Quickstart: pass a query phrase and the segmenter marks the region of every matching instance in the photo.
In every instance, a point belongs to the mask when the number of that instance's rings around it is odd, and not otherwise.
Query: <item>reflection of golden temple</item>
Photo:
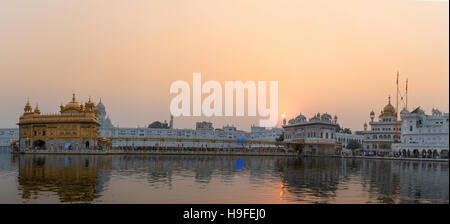
[[[98,125],[99,127],[98,116],[98,110],[90,98],[84,105],[76,101],[74,93],[72,99],[66,106],[60,105],[60,114],[41,114],[40,110],[37,105],[34,112],[28,100],[25,106],[23,115],[19,118],[19,146],[20,150],[29,149],[74,149],[91,148],[97,146]]]
[[[72,158],[64,157],[32,157],[20,157],[18,182],[24,199],[30,199],[32,195],[36,195],[35,197],[43,192],[49,191],[57,193],[61,202],[92,202],[101,190],[104,181],[98,175],[99,171],[112,169],[110,160],[99,160],[94,157],[83,158],[83,157]]]

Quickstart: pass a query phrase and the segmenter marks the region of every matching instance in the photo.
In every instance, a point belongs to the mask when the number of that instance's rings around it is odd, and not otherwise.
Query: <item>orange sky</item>
[[[223,84],[227,80],[279,81],[279,114],[286,113],[289,119],[301,112],[309,117],[318,112],[338,115],[340,124],[359,131],[373,109],[378,114],[387,102],[389,94],[395,99],[395,73],[399,70],[402,89],[405,79],[409,79],[409,106],[422,106],[428,114],[433,107],[449,112],[449,21],[448,2],[437,2],[406,0],[368,0],[316,1],[284,0],[277,1],[261,0],[194,0],[190,1],[180,0],[150,1],[144,0],[66,0],[16,1],[0,0],[0,127],[15,127],[28,96],[34,105],[37,101],[42,112],[56,112],[60,104],[70,101],[73,91],[84,102],[90,95],[96,102],[101,97],[114,124],[124,127],[147,126],[151,121],[169,119],[170,85],[174,80],[183,80],[192,83],[192,72],[202,72],[202,80],[216,80]],[[259,117],[242,118],[204,118],[175,118],[175,128],[194,127],[195,121],[204,120],[214,121],[217,128],[225,124],[233,124],[247,131],[251,124],[258,124]]]

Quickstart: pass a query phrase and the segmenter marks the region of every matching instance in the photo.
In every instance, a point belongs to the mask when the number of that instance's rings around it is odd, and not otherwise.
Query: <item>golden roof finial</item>
[[[73,95],[72,102],[76,102],[75,95],[75,93],[73,93]]]
[[[36,104],[35,111],[33,112],[38,113],[40,113],[40,108],[39,110],[38,104]]]
[[[31,112],[32,111],[32,107],[29,102],[29,98],[27,96],[27,102],[24,109],[25,112]]]

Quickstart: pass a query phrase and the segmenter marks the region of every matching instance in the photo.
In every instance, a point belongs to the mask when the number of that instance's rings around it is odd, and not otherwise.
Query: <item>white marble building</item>
[[[215,143],[198,141],[193,142],[185,141],[166,141],[148,140],[144,141],[136,138],[158,138],[211,139],[215,139],[238,140],[236,139],[263,141],[275,141],[283,132],[282,128],[274,128],[268,129],[263,127],[251,126],[251,132],[239,130],[235,127],[230,125],[224,126],[220,129],[214,129],[212,122],[196,122],[196,129],[177,129],[173,128],[173,118],[171,115],[170,123],[155,121],[146,128],[122,128],[113,126],[109,118],[106,114],[105,106],[100,102],[97,106],[99,109],[99,119],[101,125],[99,129],[99,137],[128,138],[132,138],[127,140],[123,139],[117,139],[112,141],[113,147],[130,146],[138,147],[143,146],[184,147],[208,147],[239,148],[243,147],[243,143],[227,143],[219,142]],[[252,144],[251,147],[259,147],[264,145]]]
[[[283,125],[284,131],[285,132],[284,141],[289,142],[321,143],[336,143],[336,132],[338,128],[337,120],[337,116],[334,116],[334,119],[327,113],[321,115],[318,112],[315,116],[307,120],[305,116],[301,114],[294,119],[289,120],[288,124]]]
[[[338,132],[339,127],[336,114],[332,120],[332,116],[326,113],[321,115],[318,113],[308,121],[304,115],[300,114],[294,119],[289,120],[288,124],[283,126],[285,129],[285,141],[290,142],[317,142],[334,143],[338,143],[342,145],[342,149],[345,150],[347,145],[350,140],[354,140],[358,142],[363,145],[364,140],[364,136],[359,134],[355,134]]]
[[[419,107],[410,112],[404,109],[400,113],[402,120],[401,126],[403,130],[401,136],[401,143],[393,144],[393,152],[397,155],[401,155],[404,157],[437,158],[448,158],[449,142],[449,113],[443,113],[436,109],[433,109],[431,115],[426,115],[423,110]]]
[[[225,126],[221,129],[201,129],[197,130],[193,129],[151,128],[121,128],[117,127],[111,128],[103,128],[99,129],[99,137],[133,138],[160,138],[209,139],[218,139],[235,140],[239,139],[248,140],[273,141],[282,133],[282,128],[262,129],[252,129],[253,131],[249,132],[238,130],[232,126]],[[212,143],[199,141],[195,142],[190,142],[186,141],[182,142],[172,141],[164,141],[148,140],[144,141],[139,139],[121,140],[112,140],[113,147],[126,146],[158,146],[175,147],[179,146],[188,147],[202,147],[200,146],[232,148],[243,146],[239,143],[222,143],[224,142]],[[252,147],[257,147],[261,145],[253,144]]]
[[[388,156],[392,156],[392,143],[399,141],[401,132],[401,121],[397,121],[397,117],[396,110],[391,104],[389,96],[389,102],[380,113],[377,121],[374,120],[375,116],[374,110],[370,114],[370,130],[367,129],[368,125],[364,123],[364,131],[361,133],[365,136],[363,146],[363,151],[371,155]]]

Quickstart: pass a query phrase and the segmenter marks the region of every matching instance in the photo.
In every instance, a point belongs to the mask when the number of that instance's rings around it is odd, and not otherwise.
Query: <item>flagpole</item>
[[[396,84],[397,88],[396,101],[396,130],[395,141],[399,140],[398,139],[398,92],[399,94],[398,83],[399,73],[397,70],[397,79]]]
[[[408,110],[408,79],[406,79],[406,110]]]

